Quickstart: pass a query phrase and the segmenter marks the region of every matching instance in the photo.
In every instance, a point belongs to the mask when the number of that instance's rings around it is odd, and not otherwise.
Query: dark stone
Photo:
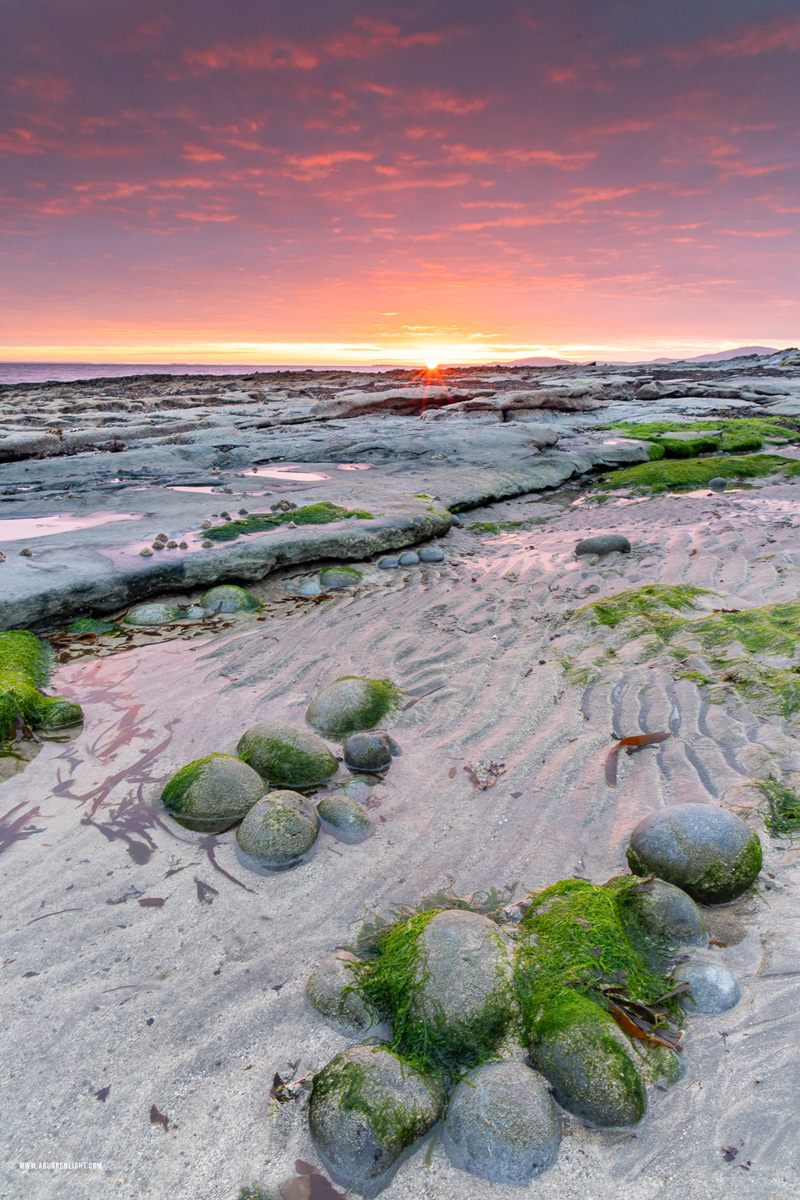
[[[399,558],[399,566],[408,566],[419,565],[420,560],[419,556],[416,552],[410,551],[402,554]]]
[[[361,732],[349,736],[343,745],[345,764],[353,771],[384,772],[391,763],[392,753],[392,741],[386,733],[371,733]]]
[[[435,563],[444,561],[445,556],[442,550],[436,546],[422,546],[418,552],[419,561],[422,563]]]
[[[317,806],[317,812],[320,818],[340,834],[347,841],[361,841],[373,831],[372,820],[356,800],[343,793],[324,796]]]
[[[630,553],[631,545],[627,538],[621,535],[600,535],[583,539],[578,542],[575,548],[576,556],[589,555],[603,555],[613,552]]]
[[[674,946],[684,945],[703,946],[708,945],[708,932],[703,914],[689,895],[681,889],[660,879],[655,879],[631,896],[622,915],[627,926],[631,918],[658,942]]]
[[[728,480],[724,477],[713,477],[708,482],[708,488],[716,492],[722,492],[726,490]]]
[[[399,565],[399,559],[395,556],[387,556],[380,559],[377,565],[378,568],[386,570],[397,568]]]

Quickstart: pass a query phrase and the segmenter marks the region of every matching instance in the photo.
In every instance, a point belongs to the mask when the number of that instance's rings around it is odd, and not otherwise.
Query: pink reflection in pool
[[[144,515],[140,513],[120,513],[100,511],[81,516],[64,513],[46,516],[0,519],[0,538],[11,541],[24,540],[88,528],[113,522],[139,519]]]
[[[261,477],[304,482],[322,481],[331,478],[327,474],[319,472],[301,472],[290,466],[270,466],[268,467],[255,467],[248,473]]]

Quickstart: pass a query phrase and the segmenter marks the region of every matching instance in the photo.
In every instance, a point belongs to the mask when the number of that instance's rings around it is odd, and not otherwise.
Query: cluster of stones
[[[188,764],[169,780],[162,793],[162,802],[169,813],[186,827],[210,833],[221,832],[239,822],[236,841],[245,863],[253,868],[279,872],[299,864],[313,848],[321,827],[350,842],[359,842],[371,834],[374,825],[365,809],[344,790],[326,791],[316,803],[308,795],[327,786],[339,768],[339,761],[320,734],[343,741],[344,763],[352,772],[382,774],[389,768],[396,746],[388,734],[373,730],[394,707],[398,693],[390,681],[356,677],[341,677],[320,692],[309,705],[305,716],[311,729],[286,721],[264,720],[244,732],[237,745],[237,756],[215,752]]]
[[[315,576],[302,580],[299,584],[287,583],[286,590],[302,597],[312,598],[331,591],[357,587],[363,582],[364,573],[356,568],[345,566],[336,566],[323,569]],[[378,568],[385,570],[443,562],[445,557],[444,553],[438,546],[428,545],[416,551],[411,550],[404,552],[398,556],[390,555],[380,558],[377,563]]]
[[[218,585],[204,592],[198,604],[183,606],[161,601],[146,602],[135,606],[128,610],[124,617],[125,624],[137,627],[151,627],[185,621],[200,621],[214,615],[255,612],[261,608],[260,602],[249,591],[235,585]]]
[[[710,805],[681,805],[646,819],[632,833],[627,853],[633,876],[621,876],[600,888],[584,881],[563,881],[516,907],[517,922],[499,923],[466,907],[421,912],[386,929],[374,946],[372,959],[340,950],[313,971],[305,987],[309,1004],[348,1038],[371,1036],[373,1042],[347,1047],[314,1076],[308,1118],[315,1146],[334,1181],[364,1197],[373,1197],[386,1187],[414,1145],[444,1116],[443,1143],[453,1165],[489,1181],[525,1185],[556,1162],[561,1133],[558,1105],[591,1127],[633,1127],[647,1110],[647,1084],[673,1086],[682,1074],[678,1055],[657,1041],[629,1037],[611,1016],[600,985],[606,981],[598,964],[596,991],[579,980],[547,976],[548,963],[541,960],[547,929],[543,924],[559,907],[600,898],[616,916],[611,924],[632,964],[658,961],[659,977],[673,965],[669,987],[684,981],[690,988],[679,999],[687,1014],[720,1014],[739,1002],[739,986],[724,966],[701,960],[674,966],[678,947],[706,947],[707,925],[698,904],[721,903],[741,894],[752,885],[761,867],[760,841],[739,817]],[[577,923],[587,927],[586,947],[607,937],[590,917]],[[377,993],[374,971],[389,968]],[[625,895],[617,910],[608,895]],[[578,909],[561,907],[571,923]],[[390,957],[402,943],[406,957]]]

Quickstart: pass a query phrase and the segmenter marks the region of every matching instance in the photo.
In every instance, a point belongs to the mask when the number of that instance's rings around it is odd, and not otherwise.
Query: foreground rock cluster
[[[318,1152],[335,1182],[365,1197],[377,1196],[424,1135],[444,1118],[443,1145],[455,1166],[490,1182],[525,1185],[556,1162],[561,1134],[558,1106],[588,1125],[605,1128],[634,1127],[648,1107],[648,1084],[666,1090],[679,1080],[683,1013],[718,1014],[737,1004],[740,986],[724,966],[688,960],[680,948],[702,948],[709,942],[705,919],[696,902],[719,902],[743,894],[761,869],[761,843],[738,816],[710,805],[684,805],[644,821],[631,835],[628,854],[634,873],[598,886],[579,879],[564,880],[516,904],[501,905],[485,896],[463,900],[440,894],[409,915],[382,926],[365,926],[353,953],[341,950],[312,971],[305,992],[310,1005],[348,1037],[372,1034],[372,1041],[340,1051],[314,1078],[309,1107],[310,1128]],[[672,837],[658,837],[665,822]]]

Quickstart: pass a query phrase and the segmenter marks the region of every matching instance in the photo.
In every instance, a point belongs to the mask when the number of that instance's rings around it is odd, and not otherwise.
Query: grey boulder
[[[722,492],[726,490],[728,480],[724,477],[713,477],[708,482],[708,488],[716,492]]]
[[[420,561],[420,556],[415,552],[409,551],[402,554],[399,558],[399,566],[410,566],[419,565]]]
[[[501,1061],[486,1064],[472,1071],[459,1083],[450,1097],[443,1135],[444,1146],[454,1166],[489,1181],[523,1186],[552,1166],[557,1158],[561,1135],[559,1119],[545,1080],[541,1075],[519,1062]]]
[[[286,790],[272,791],[252,807],[237,830],[237,842],[242,852],[258,866],[273,871],[286,870],[298,864],[315,843],[319,829],[319,819],[311,804],[301,794]]]
[[[253,612],[258,610],[262,607],[260,603],[249,591],[236,585],[218,585],[206,591],[201,598],[201,604],[204,609],[210,612],[228,614],[240,612]]]
[[[705,919],[697,905],[686,892],[672,884],[657,878],[644,885],[632,895],[623,912],[623,920],[634,935],[639,928],[654,942],[656,948],[682,945],[703,946],[708,945],[708,932]]]
[[[352,735],[346,739],[343,748],[345,763],[351,770],[373,772],[383,772],[389,767],[392,757],[392,741],[386,733],[361,732]]]
[[[387,1186],[406,1153],[438,1120],[444,1106],[444,1096],[438,1085],[382,1047],[358,1046],[338,1054],[314,1077],[309,1107],[309,1124],[316,1148],[334,1182],[370,1200]]]
[[[319,964],[311,973],[306,983],[305,994],[310,1005],[331,1023],[346,1033],[360,1034],[370,1027],[372,1018],[368,1007],[357,991],[349,990],[355,982],[355,975],[348,965],[357,961],[349,951],[338,951]]]
[[[422,546],[418,552],[418,558],[421,563],[436,563],[444,561],[445,556],[442,550],[436,546]]]
[[[600,535],[583,539],[576,544],[575,551],[576,556],[591,555],[605,555],[613,552],[630,553],[631,545],[628,539],[622,535],[608,534],[610,535]]]
[[[368,815],[356,801],[344,793],[323,796],[317,807],[318,816],[344,840],[354,842],[361,841],[373,831],[373,824]]]
[[[689,982],[691,991],[681,997],[682,1005],[688,1014],[715,1015],[724,1013],[736,1006],[741,998],[741,989],[735,977],[723,966],[705,962],[691,962],[683,965],[673,973],[674,983]]]
[[[276,787],[310,788],[325,782],[338,771],[338,762],[321,738],[305,729],[289,722],[275,721],[264,721],[252,727],[243,734],[237,746],[240,758]]]
[[[256,802],[264,796],[267,787],[256,771],[234,756],[220,753],[212,753],[183,767],[167,783],[162,793],[162,802],[169,813],[181,824],[190,829],[212,833],[220,832],[243,818]]]
[[[628,863],[634,874],[643,875],[654,873],[662,879],[679,887],[700,903],[721,903],[738,897],[752,885],[762,867],[762,853],[760,841],[739,816],[713,805],[692,803],[674,806],[645,818],[632,832],[627,853]]]

